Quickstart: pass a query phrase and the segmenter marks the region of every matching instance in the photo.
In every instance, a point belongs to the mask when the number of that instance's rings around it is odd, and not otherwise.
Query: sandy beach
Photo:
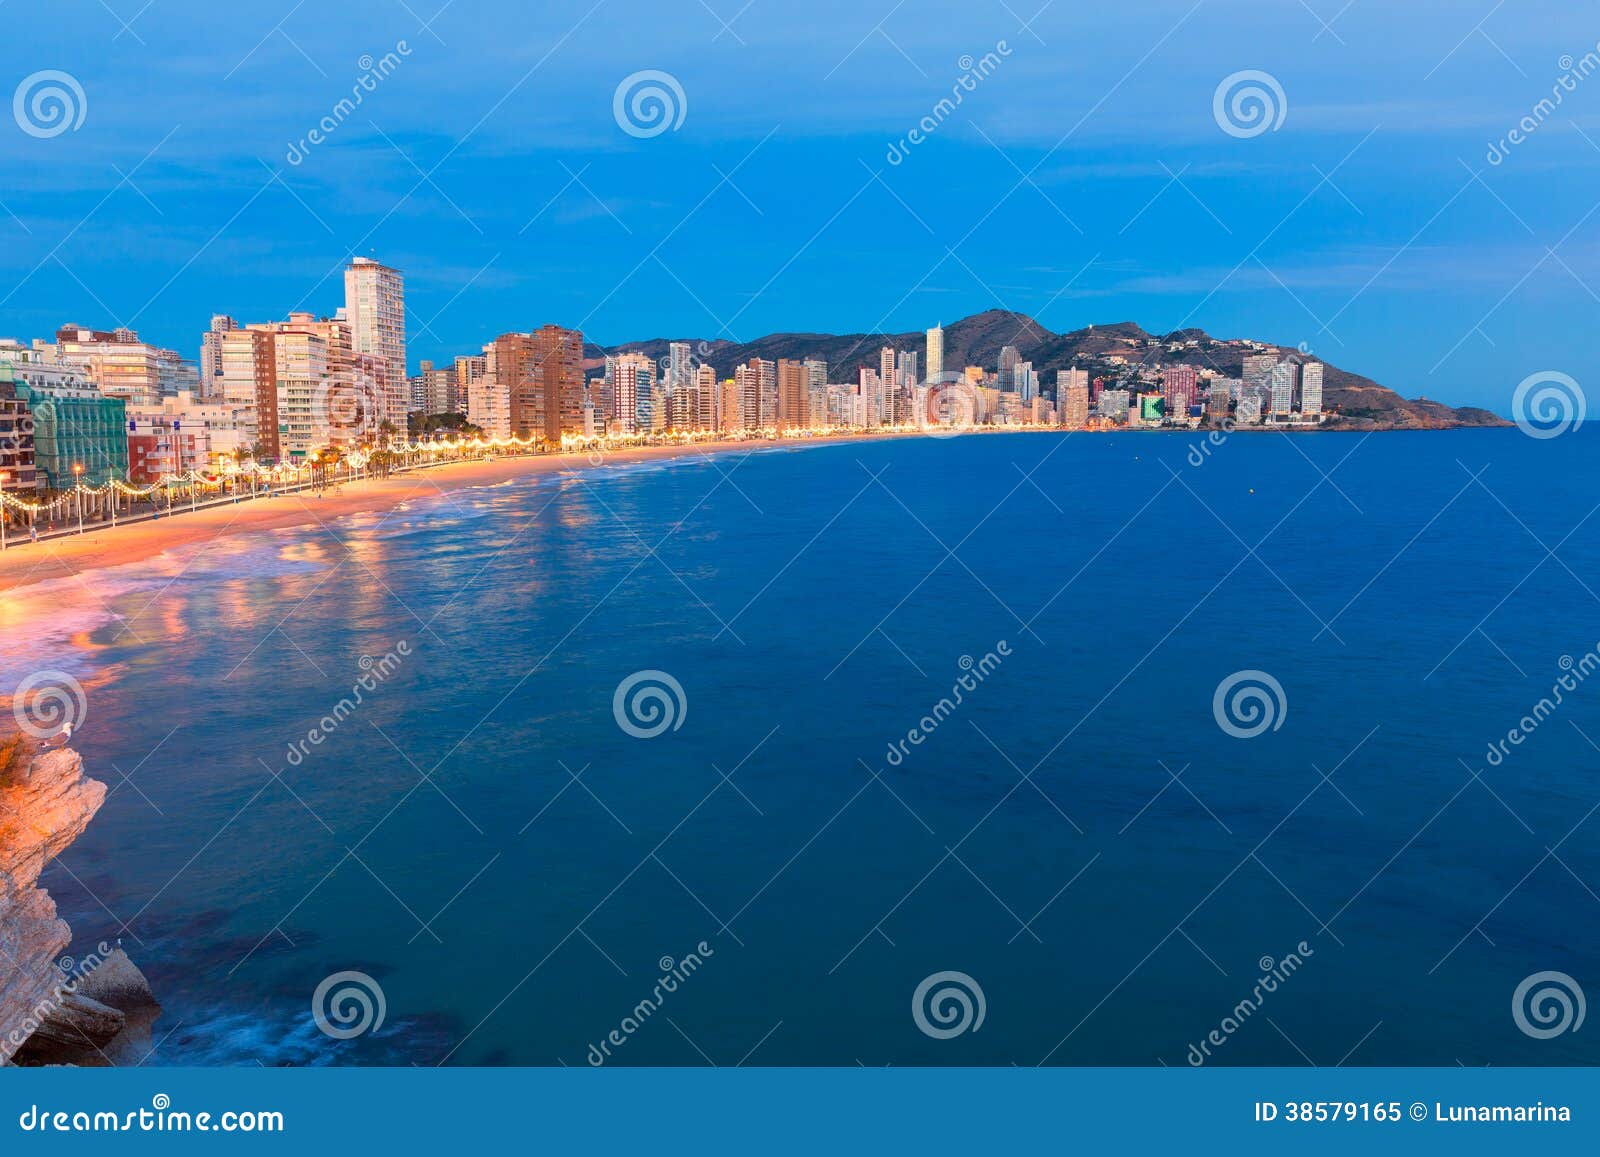
[[[592,463],[585,452],[449,463],[388,478],[343,484],[339,492],[325,491],[318,497],[309,492],[240,502],[117,527],[103,526],[81,535],[16,545],[0,554],[0,592],[97,569],[140,562],[176,548],[204,544],[237,535],[314,524],[358,513],[389,510],[407,501],[528,476],[584,468]],[[733,441],[632,448],[606,453],[606,465],[652,460],[853,440],[859,438],[832,438],[796,443]]]

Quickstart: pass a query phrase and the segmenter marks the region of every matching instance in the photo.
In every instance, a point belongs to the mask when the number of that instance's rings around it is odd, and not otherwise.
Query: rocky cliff
[[[36,884],[43,868],[81,835],[106,798],[105,784],[85,776],[80,755],[67,748],[32,754],[21,740],[0,747],[0,1064],[5,1064],[62,1003],[61,988],[68,979],[57,964],[72,938],[68,925],[58,917],[54,900]]]

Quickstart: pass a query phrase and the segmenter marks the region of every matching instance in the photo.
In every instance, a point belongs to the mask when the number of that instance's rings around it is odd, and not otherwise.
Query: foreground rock
[[[105,785],[84,775],[81,756],[67,748],[35,753],[24,739],[0,743],[0,962],[0,1063],[113,1063],[139,1046],[159,1009],[144,978],[121,949],[102,944],[63,973],[60,961],[71,940],[71,928],[59,918],[53,898],[37,885],[41,870],[81,835],[106,798]]]

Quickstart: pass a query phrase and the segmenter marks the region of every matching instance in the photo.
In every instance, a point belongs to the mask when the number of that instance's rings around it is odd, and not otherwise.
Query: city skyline
[[[325,297],[348,255],[375,255],[411,271],[412,350],[434,361],[519,327],[527,316],[557,317],[606,345],[667,335],[741,339],[778,331],[908,330],[996,305],[1032,314],[1057,331],[1125,319],[1304,346],[1401,390],[1507,412],[1512,387],[1534,369],[1577,371],[1600,349],[1582,322],[1600,279],[1596,224],[1577,182],[1549,182],[1549,174],[1597,166],[1582,77],[1557,110],[1531,112],[1571,68],[1581,74],[1594,40],[1575,13],[1541,3],[1536,20],[1398,5],[1328,14],[1157,3],[1122,15],[1114,28],[1049,5],[1036,15],[991,8],[945,13],[914,1],[882,14],[828,9],[796,53],[794,17],[757,3],[740,14],[561,4],[519,18],[528,33],[515,54],[495,40],[496,4],[420,14],[374,0],[313,18],[304,8],[253,23],[171,0],[120,23],[97,4],[10,16],[34,51],[29,67],[68,73],[83,93],[83,121],[53,136],[6,126],[21,162],[0,210],[0,334],[48,333],[64,317],[133,326],[164,347],[190,341],[187,319],[215,312],[258,317]],[[1253,69],[1271,75],[1285,95],[1282,124],[1241,138],[1213,118],[1220,82]],[[684,96],[670,129],[628,131],[615,116],[622,81],[649,71],[668,74]],[[618,56],[606,30],[627,14],[644,33]],[[1384,44],[1382,57],[1356,58],[1356,42]]]

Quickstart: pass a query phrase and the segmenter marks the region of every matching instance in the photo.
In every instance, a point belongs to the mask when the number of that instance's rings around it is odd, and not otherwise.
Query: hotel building
[[[349,326],[351,352],[372,355],[386,362],[384,418],[403,429],[409,405],[406,368],[406,320],[403,276],[401,272],[364,257],[355,257],[345,271],[345,320]]]

